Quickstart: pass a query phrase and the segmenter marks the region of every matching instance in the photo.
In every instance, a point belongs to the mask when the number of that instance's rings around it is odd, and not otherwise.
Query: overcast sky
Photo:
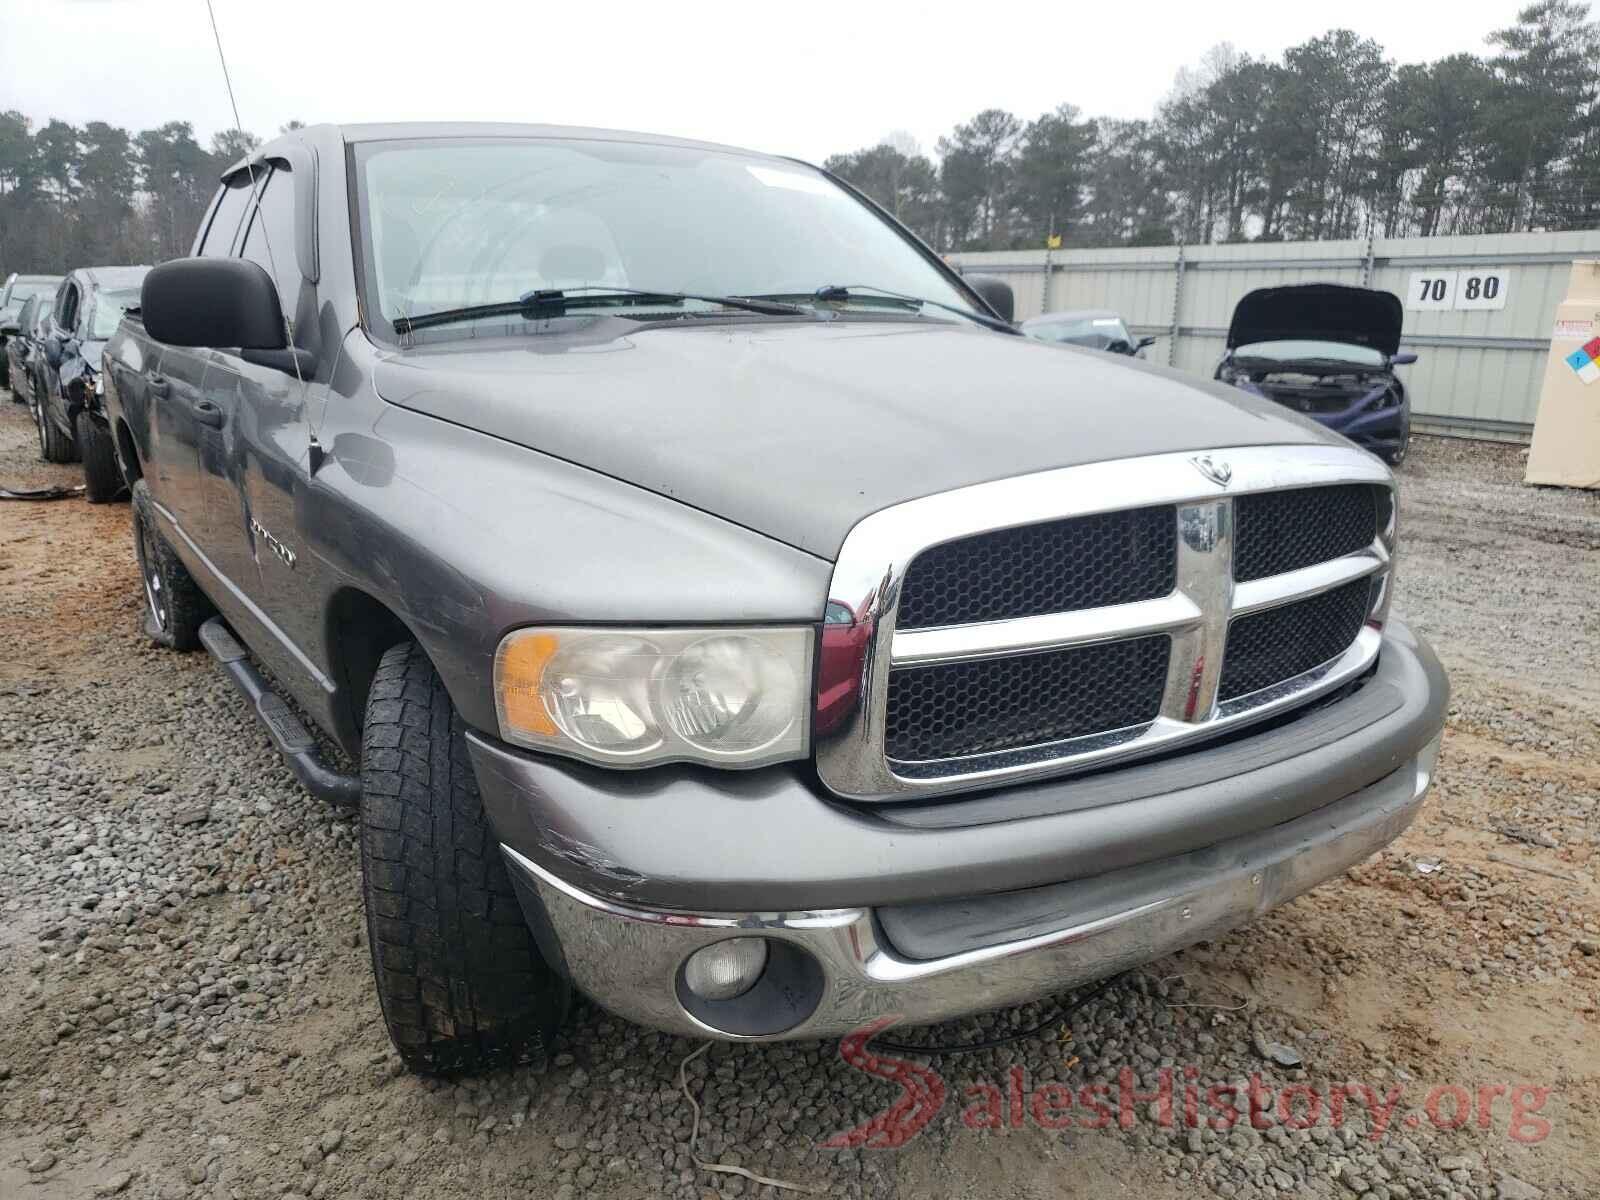
[[[1485,34],[1510,23],[1520,0],[1464,0],[1447,8],[1408,0],[1344,0],[1336,6],[1265,0],[1057,0],[1053,3],[791,3],[690,0],[686,3],[412,0],[214,0],[243,125],[269,135],[285,122],[439,119],[519,120],[633,129],[708,139],[811,159],[875,143],[892,130],[908,130],[930,154],[939,136],[984,107],[1003,107],[1027,119],[1067,101],[1091,115],[1147,117],[1183,67],[1220,40],[1267,57],[1339,23],[1378,40],[1396,61],[1425,61],[1459,51],[1483,51]],[[204,0],[0,0],[0,110],[17,109],[34,119],[109,120],[135,130],[177,119],[192,121],[202,139],[232,123]]]

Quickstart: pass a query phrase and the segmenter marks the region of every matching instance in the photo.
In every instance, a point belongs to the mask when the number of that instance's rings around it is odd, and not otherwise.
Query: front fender
[[[481,730],[498,730],[492,693],[492,656],[509,630],[529,624],[817,623],[823,617],[831,563],[642,488],[434,417],[388,405],[363,387],[360,397],[334,398],[320,436],[327,458],[296,506],[297,535],[316,552],[327,605],[340,588],[354,587],[387,605],[424,646],[464,720]],[[296,640],[322,640],[325,620],[307,613]],[[328,661],[331,648],[323,644],[315,657]]]

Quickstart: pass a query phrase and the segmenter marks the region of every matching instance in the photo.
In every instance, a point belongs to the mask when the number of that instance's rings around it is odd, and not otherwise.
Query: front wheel
[[[571,988],[542,958],[528,927],[483,809],[460,718],[428,658],[415,643],[404,643],[385,653],[372,682],[363,728],[361,823],[361,865],[370,950],[381,1009],[390,1037],[408,1067],[418,1072],[451,1074],[484,1070],[536,1059],[547,1050],[571,1006]]]
[[[50,417],[47,399],[41,398],[35,409],[42,457],[44,461],[52,463],[69,463],[75,460],[75,447],[72,439],[63,432]]]
[[[91,503],[104,503],[115,499],[123,491],[124,483],[117,461],[111,432],[85,410],[81,410],[76,417],[77,440],[83,463],[85,480],[85,497]]]
[[[160,534],[153,500],[144,480],[140,479],[132,487],[133,525],[136,557],[146,598],[146,631],[157,644],[181,651],[193,650],[199,646],[199,628],[212,613],[212,607],[181,561]]]

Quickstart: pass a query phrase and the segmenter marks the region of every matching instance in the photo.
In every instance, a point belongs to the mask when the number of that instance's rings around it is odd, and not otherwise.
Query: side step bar
[[[321,760],[315,740],[283,699],[267,687],[264,679],[249,661],[247,651],[220,617],[213,617],[200,626],[200,641],[236,687],[251,704],[257,717],[266,728],[271,740],[298,780],[312,794],[335,805],[354,806],[360,804],[361,784],[358,776],[341,774],[330,769]]]

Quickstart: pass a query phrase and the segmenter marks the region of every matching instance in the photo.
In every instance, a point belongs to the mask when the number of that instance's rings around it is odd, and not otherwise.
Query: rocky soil
[[[897,1088],[846,1066],[834,1044],[710,1048],[633,1028],[585,1005],[553,1059],[527,1069],[453,1083],[408,1076],[387,1043],[369,985],[351,820],[300,792],[236,696],[202,656],[161,652],[144,641],[126,505],[0,504],[0,1197],[601,1197],[793,1195],[699,1159],[836,1196],[1016,1196],[1514,1198],[1600,1195],[1600,887],[1600,605],[1600,496],[1521,487],[1518,449],[1420,438],[1403,474],[1401,611],[1440,649],[1456,686],[1438,784],[1420,820],[1388,852],[1233,936],[1151,965],[1033,1035],[989,1052],[930,1060],[948,1088],[940,1115],[899,1149],[826,1149],[820,1144],[894,1102]],[[74,482],[75,467],[42,467],[25,410],[0,393],[0,483]],[[904,1037],[956,1040],[1031,1027],[1052,1016],[1044,1004]],[[1164,1070],[1173,1083],[1170,1121],[1158,1096]],[[1251,1077],[1270,1093],[1249,1119]],[[1196,1089],[1199,1121],[1186,1120],[1185,1088]],[[1117,1107],[1124,1079],[1132,1092],[1123,1129]]]

